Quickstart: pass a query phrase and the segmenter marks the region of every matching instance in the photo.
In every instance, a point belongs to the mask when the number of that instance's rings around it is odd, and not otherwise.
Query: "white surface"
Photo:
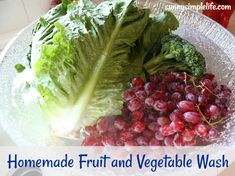
[[[6,146],[11,145],[11,146],[16,144],[13,143],[13,142],[8,136],[2,128],[0,124],[0,146],[3,146],[8,145]]]
[[[50,0],[0,0],[0,51],[1,51],[8,41],[21,29],[29,24],[43,14],[47,12],[49,8]]]
[[[16,30],[14,29],[25,27],[23,26],[27,25],[28,20],[27,17],[24,7],[21,0],[3,0],[1,1],[0,2],[0,19],[1,25],[0,32],[1,34],[8,33],[9,31]]]
[[[0,52],[11,38],[16,35],[16,33],[36,19],[40,16],[47,12],[49,8],[50,0],[0,0]],[[15,145],[12,141],[3,130],[0,124],[0,145]]]

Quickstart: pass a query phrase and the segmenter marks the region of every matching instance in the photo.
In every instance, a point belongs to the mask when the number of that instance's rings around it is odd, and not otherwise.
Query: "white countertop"
[[[0,0],[0,51],[1,51],[8,41],[18,32],[23,28],[42,15],[48,11],[50,3],[50,0]]]

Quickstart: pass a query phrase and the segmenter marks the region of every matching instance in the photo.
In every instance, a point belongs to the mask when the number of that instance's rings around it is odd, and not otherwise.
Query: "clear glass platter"
[[[20,32],[12,40],[3,51],[0,57],[0,123],[5,130],[17,145],[75,145],[80,142],[54,136],[47,124],[43,119],[40,111],[37,105],[28,107],[18,100],[19,105],[17,108],[12,99],[12,90],[13,81],[16,75],[14,67],[15,63],[24,63],[26,60],[26,55],[28,51],[32,35],[31,35],[34,24],[31,24]],[[198,50],[205,56],[209,72],[213,72],[221,84],[227,84],[232,88],[233,92],[231,104],[231,113],[228,121],[225,126],[226,129],[220,138],[217,144],[235,145],[235,97],[234,93],[235,89],[235,37],[223,27],[205,16],[194,11],[188,10],[172,10],[180,22],[180,26],[176,32],[175,32],[195,45]],[[138,0],[136,5],[143,7],[143,6],[151,8],[154,15],[166,10],[166,6],[171,4],[166,2],[153,0]]]

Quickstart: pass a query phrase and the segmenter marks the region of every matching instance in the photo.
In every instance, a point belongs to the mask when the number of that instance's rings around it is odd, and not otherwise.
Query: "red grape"
[[[177,133],[178,134],[175,134],[173,141],[174,146],[184,146],[184,143],[182,135],[181,135]]]
[[[139,146],[148,146],[149,145],[149,141],[148,138],[141,136],[140,136],[136,138],[136,142],[137,142]]]
[[[182,133],[183,140],[186,141],[192,141],[195,136],[194,135],[194,131],[192,129],[186,128],[185,129]]]
[[[103,133],[107,131],[109,127],[109,121],[107,117],[103,117],[101,118],[97,121],[97,125],[96,126],[97,130],[101,133]]]
[[[211,128],[208,132],[208,136],[209,140],[213,140],[214,139],[218,136],[218,132],[217,129],[213,128]]]
[[[208,89],[212,89],[212,81],[209,79],[204,79],[202,82],[203,86],[207,87]]]
[[[208,89],[204,88],[201,90],[201,95],[205,96],[206,97],[212,96],[211,95],[211,93]]]
[[[143,111],[139,110],[133,112],[131,112],[130,117],[133,121],[138,121],[142,119],[143,119],[144,115]]]
[[[134,136],[130,131],[126,130],[122,131],[119,133],[119,136],[120,140],[124,142],[125,141],[132,139]]]
[[[133,78],[131,82],[132,87],[135,89],[139,89],[143,88],[144,84],[144,81],[138,76],[137,76]]]
[[[175,103],[172,101],[168,101],[167,103],[167,107],[169,112],[173,111],[176,107],[176,103]]]
[[[147,117],[147,120],[148,118],[149,122],[156,121],[157,117],[158,119],[158,114],[154,113],[149,113]]]
[[[150,81],[154,84],[152,85],[157,85],[160,81],[160,76],[155,74],[156,75],[151,75],[149,79],[150,79]]]
[[[226,106],[224,107],[220,110],[221,112],[221,117],[225,117],[229,115],[228,114],[229,112],[227,107]]]
[[[215,77],[214,74],[210,73],[207,73],[203,75],[203,77],[212,81],[214,78]]]
[[[177,110],[173,111],[172,113],[170,113],[169,117],[171,121],[174,121],[183,120],[184,116],[183,115],[179,110]]]
[[[135,92],[131,89],[130,89],[126,90],[126,91],[122,93],[122,98],[127,101],[128,101],[135,97]]]
[[[160,111],[166,111],[167,109],[167,103],[161,100],[159,100],[155,102],[153,106],[155,110]]]
[[[182,91],[183,88],[181,84],[177,82],[172,82],[170,86],[171,90],[174,92],[182,92],[183,90]]]
[[[143,132],[145,128],[145,124],[143,122],[137,121],[138,122],[134,122],[132,125],[132,128],[135,133],[142,133]]]
[[[162,134],[160,135],[167,136],[171,135],[175,133],[171,126],[169,125],[165,125],[163,126],[162,126],[159,128],[159,132]]]
[[[145,104],[149,106],[153,106],[154,104],[154,99],[150,97],[149,97],[145,99]]]
[[[96,135],[98,132],[95,126],[88,126],[84,128],[84,130],[85,134],[89,136],[94,135]]]
[[[205,106],[208,102],[207,101],[207,97],[203,95],[199,95],[198,98],[198,103],[203,106],[204,104]]]
[[[172,136],[167,136],[166,138],[165,136],[164,143],[166,146],[172,146],[175,144],[173,143],[174,137]]]
[[[167,87],[165,83],[161,82],[163,83],[159,83],[157,91],[164,92],[166,91],[166,87]]]
[[[149,82],[144,85],[144,89],[147,95],[148,95],[152,94],[154,89],[153,84],[154,83]]]
[[[135,99],[130,100],[127,105],[129,110],[132,111],[132,112],[137,110],[140,109],[141,105],[141,101],[139,99],[135,98]]]
[[[135,93],[135,94],[137,98],[141,99],[145,99],[146,95],[146,93],[144,91],[140,90]]]
[[[170,121],[168,117],[161,117],[157,118],[157,123],[161,126],[165,125],[170,123]]]
[[[163,79],[167,82],[170,82],[175,80],[175,76],[171,74],[166,74]]]
[[[201,123],[197,124],[194,128],[195,134],[201,137],[205,137],[207,135],[208,131],[208,130],[207,126]]]
[[[128,123],[122,118],[117,118],[114,122],[114,127],[119,130],[121,130],[125,129],[128,125]]]
[[[122,139],[117,139],[116,142],[116,146],[124,146],[124,141],[120,140]]]
[[[184,120],[193,124],[199,123],[201,121],[201,117],[199,113],[195,112],[187,112],[185,113],[184,114]]]
[[[186,77],[187,77],[185,73],[177,73],[176,76],[176,80],[181,81],[185,81]]]
[[[145,129],[142,134],[142,136],[147,137],[149,139],[153,137],[154,137],[155,133],[154,135],[154,132],[148,129]]]
[[[196,138],[194,138],[190,141],[185,141],[185,146],[192,146],[196,145],[197,141],[196,142]]]
[[[116,134],[118,130],[114,125],[111,125],[110,127],[109,125],[108,132],[112,133],[116,135]]]
[[[180,121],[173,121],[173,123],[172,121],[170,125],[173,130],[173,131],[177,132],[181,132],[184,128],[185,126],[184,122]]]
[[[158,130],[155,134],[155,138],[160,141],[164,139],[164,137]]]
[[[198,99],[197,96],[191,93],[187,93],[189,94],[186,94],[186,100],[193,102],[195,104],[196,104]]]
[[[88,136],[88,137],[84,139],[81,145],[84,146],[96,146],[100,143],[100,139],[94,136]]]
[[[196,92],[195,88],[191,85],[187,85],[185,88],[185,92],[188,93],[196,94]]]
[[[152,138],[149,142],[149,146],[161,146],[161,142],[154,138]]]
[[[127,141],[123,144],[126,146],[138,146],[137,142],[133,140],[128,140],[130,141]]]
[[[182,95],[178,92],[176,92],[171,95],[171,100],[178,102],[178,101],[182,100]]]
[[[102,142],[104,146],[115,146],[115,143],[112,136],[108,135],[104,135],[103,137],[102,135]]]
[[[158,122],[150,122],[152,123],[148,124],[148,129],[150,129],[150,130],[155,132],[155,131],[159,130],[160,124],[159,126]]]
[[[192,102],[184,100],[185,101],[180,101],[177,105],[180,111],[184,112],[193,111],[195,110],[195,106]]]
[[[165,96],[163,91],[154,91],[154,93],[150,96],[155,100],[162,100],[166,97]]]
[[[208,109],[207,108],[207,113],[209,117],[214,118],[216,118],[218,116],[219,112],[219,108],[215,105],[210,105]]]

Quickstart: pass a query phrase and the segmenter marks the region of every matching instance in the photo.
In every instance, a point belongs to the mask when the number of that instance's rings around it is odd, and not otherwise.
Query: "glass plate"
[[[0,123],[12,139],[17,145],[70,145],[77,144],[80,142],[56,137],[52,134],[47,124],[43,119],[40,111],[37,105],[28,107],[21,102],[17,108],[13,103],[11,91],[14,77],[16,76],[14,66],[17,63],[22,63],[26,61],[26,55],[28,51],[31,38],[31,32],[34,24],[31,24],[20,32],[8,45],[2,53],[0,57],[0,105]],[[209,72],[213,72],[221,84],[228,84],[233,90],[232,102],[230,107],[231,109],[230,120],[226,123],[225,128],[226,128],[217,144],[233,145],[235,142],[235,116],[234,112],[235,106],[234,96],[235,84],[235,37],[220,25],[208,18],[194,11],[188,10],[172,10],[180,22],[180,28],[175,32],[195,45],[198,50],[205,56]],[[165,11],[167,5],[171,5],[173,4],[161,1],[139,0],[137,2],[138,6],[151,7],[153,15]]]

